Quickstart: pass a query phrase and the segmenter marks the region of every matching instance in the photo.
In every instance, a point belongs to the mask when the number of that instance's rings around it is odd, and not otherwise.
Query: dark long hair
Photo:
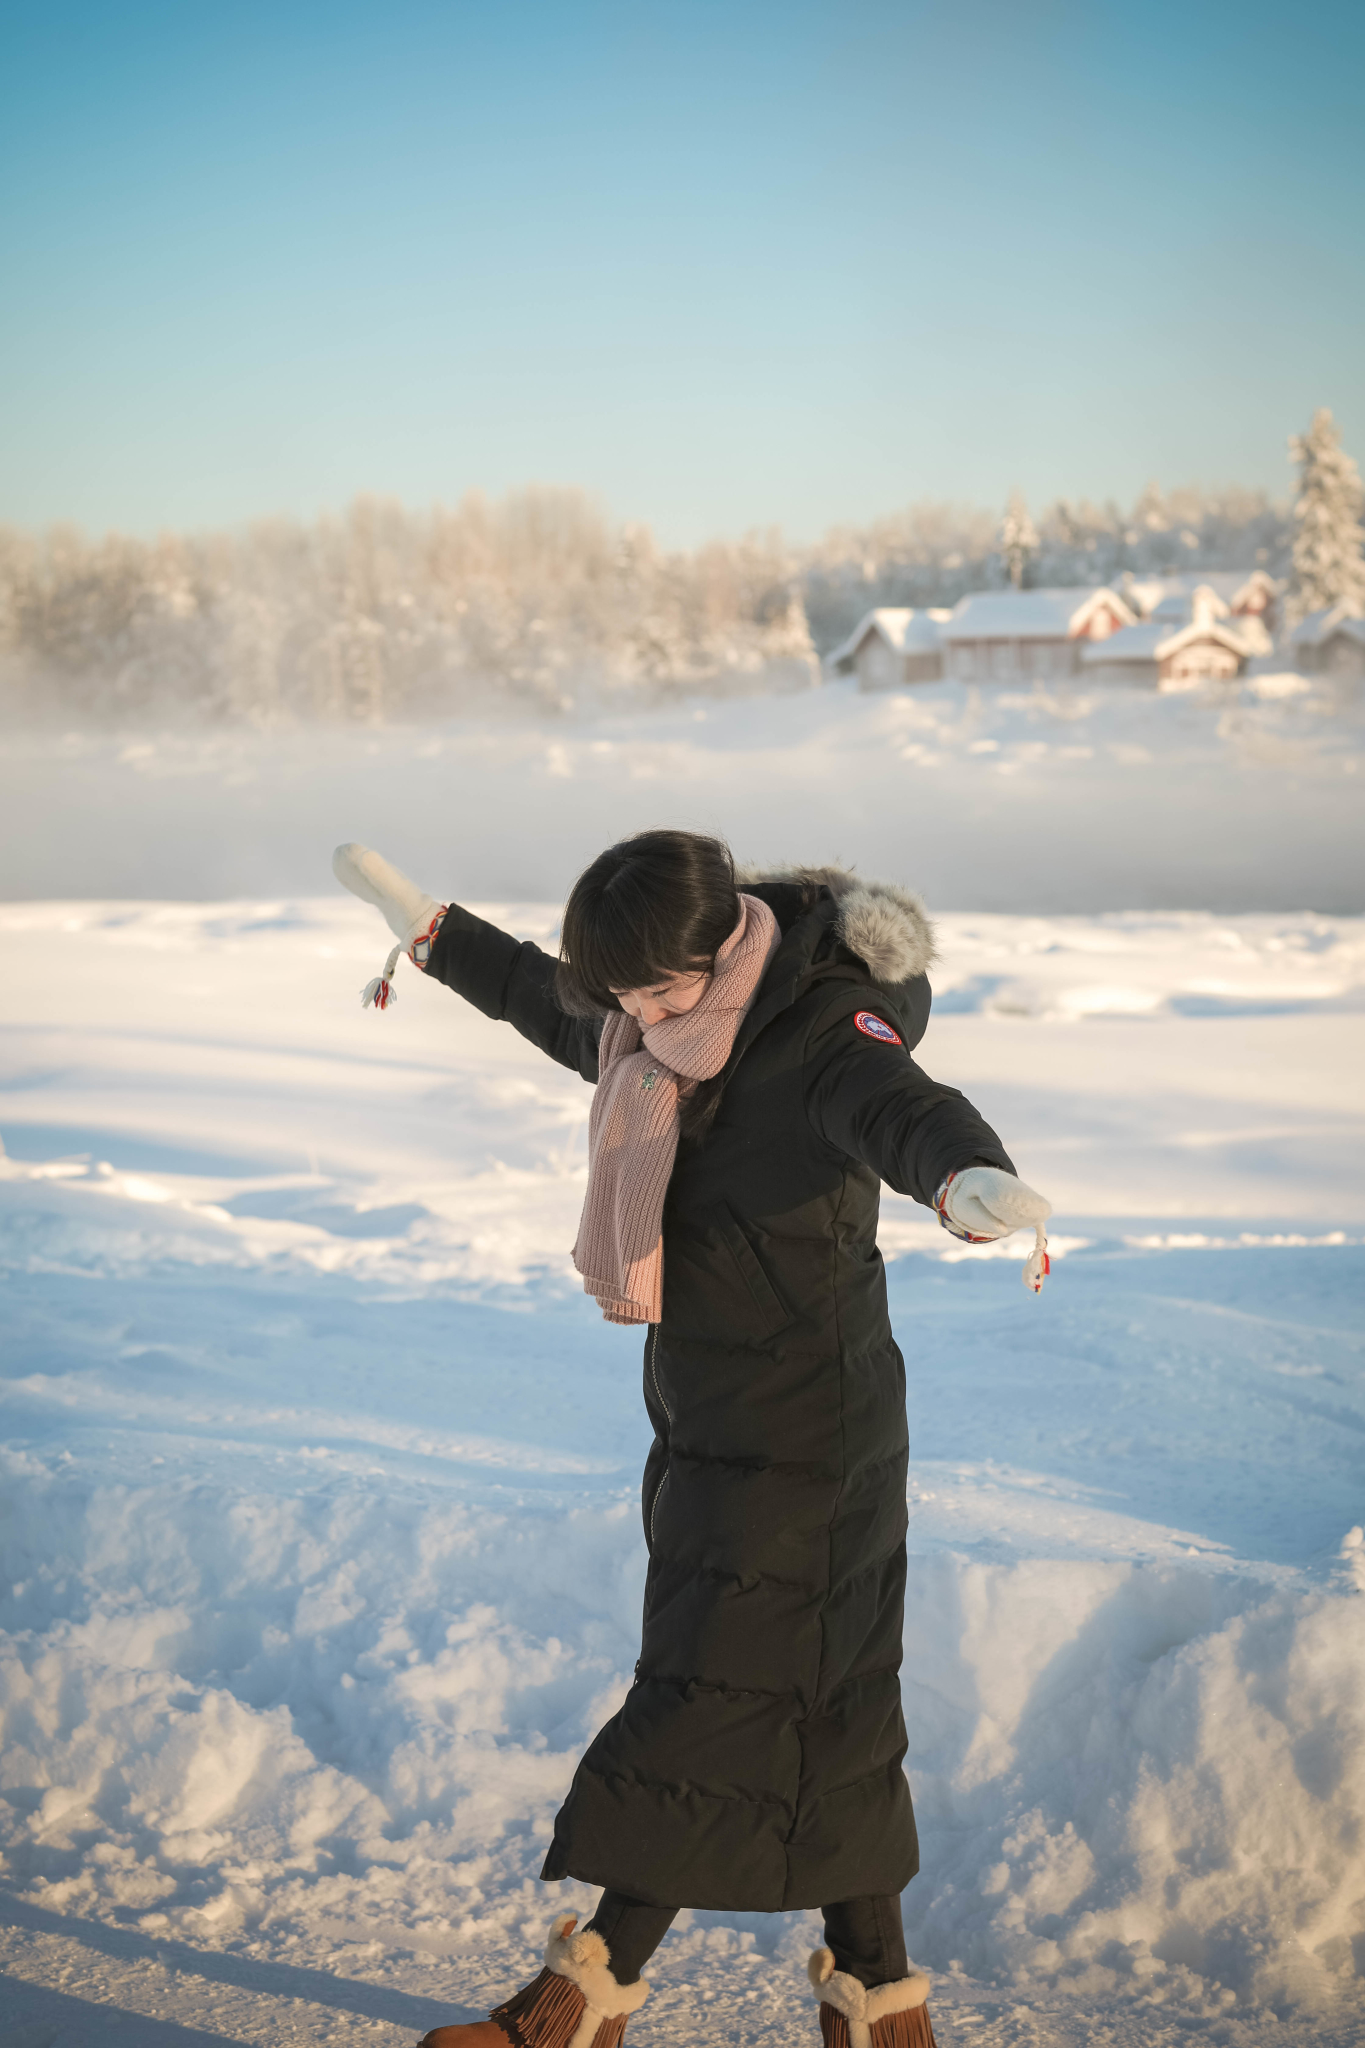
[[[576,880],[565,909],[555,987],[556,1001],[569,1015],[605,1015],[620,1008],[612,991],[640,989],[671,975],[710,970],[720,946],[732,934],[741,912],[732,855],[723,840],[680,830],[659,829],[639,833],[604,850]],[[709,1128],[719,1105],[721,1085],[719,1078],[698,1086],[683,1102],[680,1119],[683,1137],[697,1139]]]

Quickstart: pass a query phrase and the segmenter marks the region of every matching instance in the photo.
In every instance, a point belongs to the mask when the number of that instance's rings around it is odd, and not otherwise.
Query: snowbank
[[[581,1747],[625,1686],[642,1578],[635,1506],[426,1500],[372,1471],[368,1488],[343,1466],[266,1494],[202,1481],[73,1488],[71,1479],[10,1468],[8,1548],[21,1550],[26,1577],[4,1662],[7,1881],[47,1911],[124,1920],[190,1941],[381,1942],[388,1950],[456,1960],[484,1929],[515,1942],[546,1913],[530,1887],[548,1826]],[[1035,1559],[992,1565],[953,1551],[916,1558],[909,1587],[907,1712],[925,1872],[906,1897],[912,1951],[932,1968],[1028,1991],[1041,1985],[1089,1998],[1156,1994],[1194,2016],[1238,2008],[1331,2009],[1351,1978],[1365,1876],[1365,1642],[1353,1580],[1312,1588],[1241,1572]]]

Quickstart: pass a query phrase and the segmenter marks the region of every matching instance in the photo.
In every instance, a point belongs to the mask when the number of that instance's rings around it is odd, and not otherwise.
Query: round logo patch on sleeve
[[[854,1020],[857,1029],[865,1035],[887,1044],[903,1046],[903,1040],[889,1024],[874,1014],[863,1011],[856,1013]]]

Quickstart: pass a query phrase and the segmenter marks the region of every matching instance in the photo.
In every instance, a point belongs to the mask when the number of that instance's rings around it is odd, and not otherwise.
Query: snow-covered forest
[[[1019,566],[996,512],[924,503],[864,526],[832,529],[816,545],[793,546],[775,531],[670,552],[644,526],[615,524],[588,496],[570,489],[528,488],[494,503],[472,493],[452,509],[417,511],[371,497],[309,524],[275,519],[236,533],[89,538],[63,527],[38,535],[0,529],[0,676],[11,717],[128,719],[192,713],[216,720],[272,721],[280,716],[373,721],[520,706],[544,713],[585,701],[631,702],[697,689],[720,693],[805,687],[819,676],[818,660],[874,605],[949,605],[969,590],[1002,586]],[[1252,490],[1162,492],[1153,484],[1130,506],[1057,503],[1029,523],[1028,582],[1077,586],[1174,571],[1261,567],[1279,578],[1291,568],[1293,512]]]

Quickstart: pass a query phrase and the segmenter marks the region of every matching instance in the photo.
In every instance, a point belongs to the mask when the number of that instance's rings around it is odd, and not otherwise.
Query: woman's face
[[[639,1021],[646,1029],[670,1017],[691,1011],[700,1001],[711,981],[711,971],[702,970],[694,973],[672,974],[647,987],[628,990],[611,990],[622,1010]]]

